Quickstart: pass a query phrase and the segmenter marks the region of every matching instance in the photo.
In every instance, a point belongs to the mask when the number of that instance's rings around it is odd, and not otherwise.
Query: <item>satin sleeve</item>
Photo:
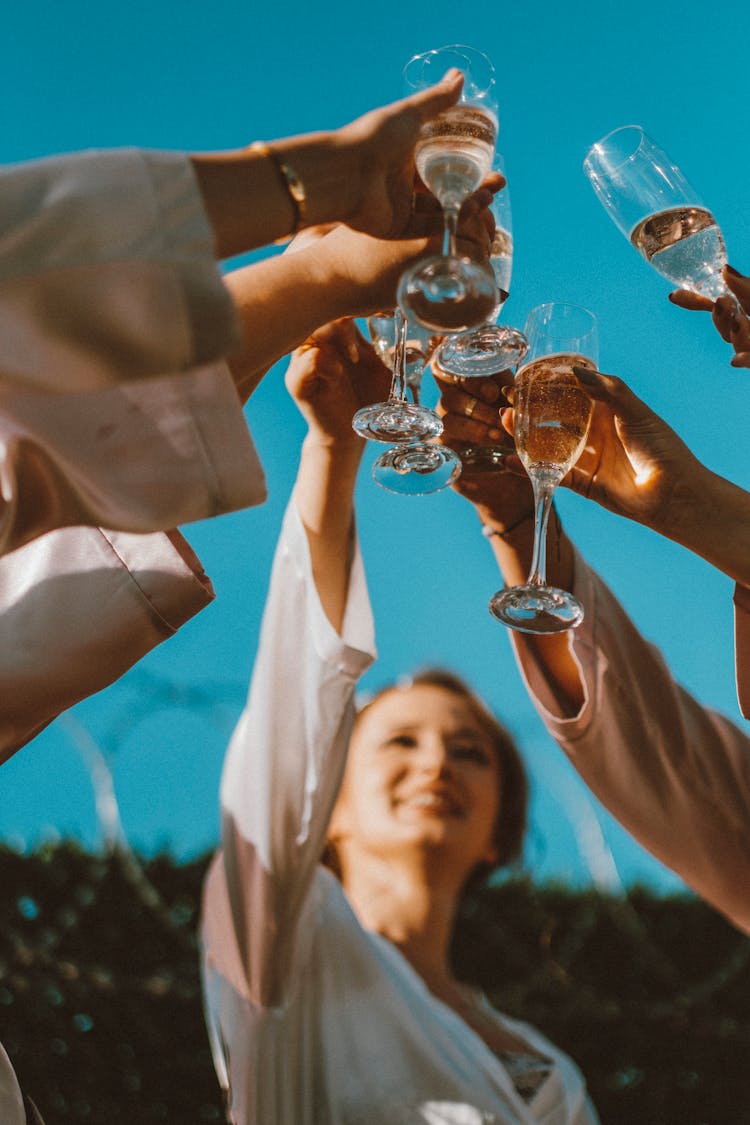
[[[324,846],[330,814],[337,795],[345,763],[354,712],[353,697],[357,680],[374,658],[374,628],[359,548],[355,544],[342,634],[338,636],[325,615],[316,591],[305,533],[293,502],[287,511],[274,562],[267,604],[247,704],[229,745],[221,782],[222,848],[207,878],[204,900],[203,940],[207,965],[227,978],[241,995],[264,1007],[280,1005],[293,977],[302,909]]]
[[[528,692],[544,723],[589,788],[635,838],[742,931],[750,933],[750,738],[727,718],[704,706],[675,682],[659,650],[644,639],[604,582],[576,555],[574,591],[586,609],[583,624],[568,634],[572,655],[578,666],[585,699],[577,715],[565,715],[549,677],[524,638],[514,634],[512,641]]]
[[[86,391],[136,379],[183,372],[224,356],[237,343],[239,330],[231,298],[224,285],[214,255],[213,237],[190,160],[184,154],[124,149],[74,153],[0,168],[0,382],[57,393]]]
[[[149,651],[168,638],[214,598],[211,584],[190,546],[178,532],[142,536],[91,528],[73,528],[51,533],[0,560],[0,763],[6,760],[64,710],[113,682]]]

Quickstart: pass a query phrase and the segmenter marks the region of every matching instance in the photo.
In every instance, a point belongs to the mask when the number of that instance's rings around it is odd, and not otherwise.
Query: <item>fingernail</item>
[[[458,77],[461,77],[462,73],[457,67],[450,67],[443,77],[442,82],[447,83],[454,83]]]
[[[349,341],[347,350],[349,357],[353,363],[358,363],[360,358],[359,353],[358,347],[355,341]]]

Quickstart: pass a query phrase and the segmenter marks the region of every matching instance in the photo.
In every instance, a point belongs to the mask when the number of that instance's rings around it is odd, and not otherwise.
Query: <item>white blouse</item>
[[[492,1010],[495,1021],[552,1062],[549,1074],[531,1103],[523,1101],[503,1063],[458,1015],[429,992],[424,982],[392,943],[361,926],[335,877],[318,863],[344,765],[352,722],[354,686],[374,656],[373,627],[361,556],[355,553],[342,636],[337,635],[325,616],[315,591],[305,533],[293,506],[288,510],[276,557],[248,704],[231,739],[222,780],[223,847],[206,878],[203,915],[204,975],[207,1018],[216,1066],[236,1125],[493,1125],[524,1122],[551,1125],[592,1125],[598,1120],[576,1065],[533,1028]]]

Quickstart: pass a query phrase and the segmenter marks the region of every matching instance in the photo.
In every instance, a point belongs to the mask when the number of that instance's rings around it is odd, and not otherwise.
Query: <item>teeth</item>
[[[452,804],[447,797],[437,794],[420,794],[410,799],[409,804],[415,807],[430,809],[440,809],[453,808]]]

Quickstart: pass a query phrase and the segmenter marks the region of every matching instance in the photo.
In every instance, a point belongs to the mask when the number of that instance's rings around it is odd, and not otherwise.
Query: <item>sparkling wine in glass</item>
[[[415,401],[409,402],[407,397],[409,373],[415,363],[421,363],[420,372],[426,363],[414,358],[415,349],[410,336],[408,323],[399,308],[390,313],[382,313],[368,319],[368,325],[375,350],[381,359],[392,371],[392,380],[387,401],[369,405],[358,410],[353,417],[352,426],[359,435],[367,439],[387,443],[408,443],[438,436],[444,427],[437,413]]]
[[[399,284],[398,301],[406,316],[415,319],[433,331],[458,332],[474,328],[489,319],[497,304],[497,286],[490,266],[458,253],[456,242],[459,213],[464,200],[479,187],[492,166],[498,127],[494,93],[494,69],[485,54],[463,45],[453,45],[415,55],[406,65],[403,73],[407,92],[411,93],[436,83],[451,66],[463,71],[464,83],[459,103],[423,125],[415,150],[415,160],[420,177],[442,206],[444,219],[444,240],[441,254],[427,257],[405,272]]]
[[[584,161],[584,170],[604,208],[624,235],[654,269],[674,284],[714,300],[728,292],[722,273],[727,257],[723,235],[714,217],[680,169],[640,126],[624,126],[612,131],[591,147]]]
[[[524,585],[504,589],[493,596],[489,607],[492,614],[509,627],[528,633],[555,633],[577,626],[583,619],[584,609],[571,593],[546,584],[546,540],[547,524],[555,489],[577,460],[585,445],[592,413],[592,402],[581,388],[573,372],[573,366],[597,367],[598,354],[596,319],[587,309],[564,303],[552,303],[539,306],[530,313],[526,328],[529,345],[527,360],[516,375],[514,402],[514,432],[516,449],[532,482],[535,503],[533,556],[529,577]]]

